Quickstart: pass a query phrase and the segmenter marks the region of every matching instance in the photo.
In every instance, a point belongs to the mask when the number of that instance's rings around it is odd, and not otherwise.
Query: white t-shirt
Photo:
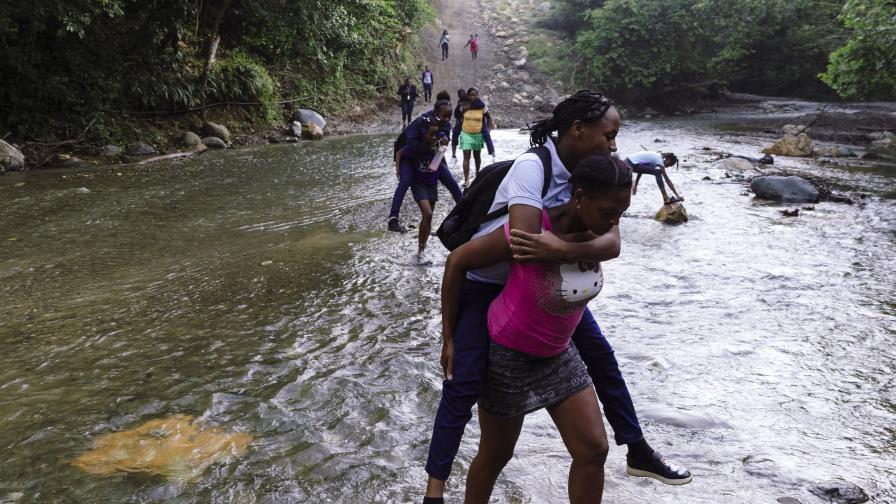
[[[544,198],[541,197],[544,181],[544,169],[538,156],[533,153],[525,153],[517,158],[496,191],[495,198],[489,212],[505,206],[511,207],[518,204],[527,205],[538,209],[555,207],[567,203],[571,196],[569,181],[571,175],[559,158],[553,141],[549,138],[545,145],[550,152],[552,164],[552,176],[548,190]],[[509,270],[509,262],[502,262],[488,267],[467,271],[467,278],[472,280],[503,285],[506,281]],[[488,234],[509,221],[509,213],[482,224],[471,240]]]
[[[664,166],[664,161],[660,153],[651,151],[642,151],[629,155],[626,159],[635,165],[639,165],[644,164],[654,166]]]

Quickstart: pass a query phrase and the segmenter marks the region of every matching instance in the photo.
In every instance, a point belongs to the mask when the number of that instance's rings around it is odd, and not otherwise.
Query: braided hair
[[[632,186],[632,169],[627,163],[617,157],[606,154],[596,154],[581,160],[571,174],[570,181],[573,190],[580,188],[590,195],[609,191],[627,189]]]
[[[600,121],[613,104],[612,100],[601,93],[585,89],[579,91],[562,101],[553,109],[551,117],[538,121],[530,126],[530,145],[539,146],[545,143],[553,131],[561,132],[570,127],[576,120],[588,123],[594,123]]]

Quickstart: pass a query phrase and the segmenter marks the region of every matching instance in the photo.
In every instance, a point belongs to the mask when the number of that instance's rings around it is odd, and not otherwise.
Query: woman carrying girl
[[[537,122],[532,128],[530,142],[547,150],[551,167],[549,185],[543,194],[545,166],[536,153],[525,153],[518,157],[498,188],[490,211],[506,206],[510,213],[481,225],[472,243],[510,222],[512,259],[520,262],[549,263],[602,262],[619,256],[621,242],[618,225],[600,236],[589,233],[583,234],[584,241],[565,241],[543,228],[542,209],[567,204],[573,195],[570,185],[571,169],[590,156],[616,152],[615,138],[620,124],[619,115],[611,101],[599,93],[583,90],[557,104],[550,118]],[[462,285],[463,294],[456,310],[456,320],[450,332],[444,332],[441,362],[446,376],[434,424],[426,468],[428,475],[425,503],[439,503],[466,425],[472,416],[471,409],[481,396],[487,369],[490,341],[487,320],[489,306],[503,289],[510,267],[507,261],[468,271]],[[645,441],[629,392],[610,345],[589,311],[585,309],[571,339],[593,381],[618,445],[628,445],[627,470],[631,475],[652,477],[669,484],[683,484],[692,480],[689,471],[670,463]]]
[[[491,339],[485,388],[479,402],[479,416],[481,432],[479,451],[468,472],[465,503],[487,503],[498,475],[511,457],[526,414],[547,407],[573,459],[570,469],[568,490],[571,503],[600,502],[603,488],[604,464],[608,447],[596,395],[586,368],[570,339],[581,319],[589,301],[599,293],[604,282],[600,262],[581,262],[573,264],[512,262],[506,284],[487,311],[487,325]],[[617,225],[630,200],[631,170],[623,161],[603,153],[580,161],[570,179],[571,197],[568,202],[550,209],[541,208],[541,224],[544,230],[581,239],[605,235]],[[479,239],[466,243],[451,253],[446,263],[442,289],[443,311],[443,331],[446,336],[454,333],[465,275],[469,270],[511,260],[510,223],[506,223]]]

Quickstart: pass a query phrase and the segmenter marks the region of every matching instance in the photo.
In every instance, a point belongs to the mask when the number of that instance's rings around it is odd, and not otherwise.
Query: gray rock
[[[126,153],[131,156],[145,156],[157,154],[157,150],[152,146],[141,142],[130,144],[126,147]]]
[[[98,155],[106,157],[113,157],[120,156],[123,152],[122,148],[116,145],[109,144],[104,146],[99,150]]]
[[[820,147],[815,150],[815,154],[820,156],[833,157],[854,157],[857,155],[849,149],[845,147],[841,146],[827,146],[825,147]]]
[[[873,141],[869,149],[869,153],[876,154],[878,158],[889,159],[896,158],[896,137],[889,136],[891,137],[886,137]]]
[[[750,171],[754,169],[754,164],[750,161],[746,159],[734,157],[730,157],[725,159],[720,162],[722,168],[727,170],[738,171]]]
[[[208,136],[201,139],[201,143],[212,149],[227,149],[227,143],[220,138],[212,136]]]
[[[551,6],[550,2],[543,2],[537,6],[537,11],[543,14],[547,13],[551,10]]]
[[[224,126],[216,123],[210,122],[205,122],[202,127],[203,132],[210,137],[216,137],[223,140],[225,142],[229,142],[231,137],[229,130]]]
[[[323,137],[323,131],[317,124],[311,123],[303,124],[302,131],[302,137],[306,139],[313,140],[321,140]]]
[[[318,113],[309,109],[298,109],[293,115],[292,120],[300,122],[303,125],[314,124],[322,130],[326,128],[326,120]]]
[[[764,176],[753,179],[750,186],[757,198],[776,201],[800,203],[814,203],[819,201],[819,193],[812,183],[805,179],[795,176]]]
[[[814,494],[831,502],[841,504],[860,504],[870,500],[864,490],[854,484],[843,481],[829,481],[814,486],[809,490]]]
[[[24,170],[25,160],[24,156],[18,148],[0,139],[0,173],[7,171],[20,171]]]
[[[780,497],[776,500],[780,504],[802,504],[800,503],[802,502],[795,498],[791,497]]]
[[[522,58],[518,60],[513,62],[514,66],[518,68],[524,67],[528,59],[524,58]]]
[[[302,136],[302,123],[298,121],[292,121],[288,129],[290,134],[294,137],[299,138]]]
[[[506,70],[506,68],[503,64],[499,63],[493,67],[493,70],[496,72],[500,72]]]
[[[878,132],[874,132],[867,135],[868,139],[873,141],[875,140],[879,140],[887,138],[892,138],[895,136],[892,132],[886,131],[882,131]]]
[[[196,134],[192,132],[186,131],[181,136],[181,142],[184,146],[189,147],[194,147],[202,143],[200,137]]]
[[[809,134],[810,131],[807,125],[795,125],[789,124],[782,127],[782,133],[786,135],[788,134],[796,136],[802,133]]]

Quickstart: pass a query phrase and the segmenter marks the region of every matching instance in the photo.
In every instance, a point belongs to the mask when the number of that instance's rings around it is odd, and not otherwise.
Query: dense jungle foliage
[[[82,135],[110,139],[123,135],[122,121],[161,117],[184,111],[199,112],[223,101],[254,105],[239,108],[251,122],[281,121],[285,101],[331,113],[377,93],[383,87],[391,88],[410,63],[409,44],[421,26],[433,15],[427,0],[35,0],[27,2],[0,0],[0,137],[49,139],[72,138]],[[216,46],[214,64],[208,65],[211,46]]]
[[[552,16],[545,22],[547,27],[563,31],[575,40],[575,45],[564,56],[575,69],[577,79],[583,83],[595,83],[622,101],[672,105],[677,98],[695,94],[711,95],[720,89],[771,95],[793,95],[819,98],[840,96],[851,99],[896,99],[896,0],[737,0],[556,0]]]

